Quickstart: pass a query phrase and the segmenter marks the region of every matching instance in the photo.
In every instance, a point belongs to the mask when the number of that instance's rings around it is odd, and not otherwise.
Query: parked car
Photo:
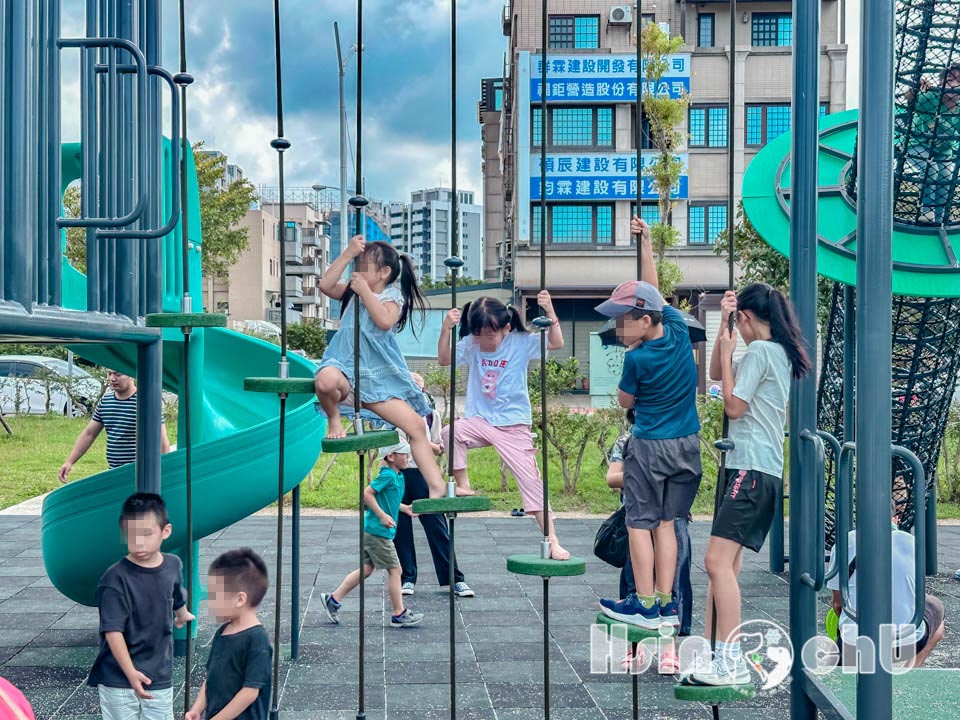
[[[44,414],[48,412],[67,415],[81,416],[90,414],[98,401],[101,391],[101,384],[83,368],[74,364],[71,368],[67,362],[61,359],[42,356],[20,355],[0,355],[0,406],[4,414]]]

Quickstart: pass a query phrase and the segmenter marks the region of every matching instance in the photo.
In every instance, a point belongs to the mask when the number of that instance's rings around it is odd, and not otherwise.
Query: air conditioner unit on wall
[[[628,25],[632,24],[632,5],[619,5],[611,7],[608,18],[608,24],[615,25]]]

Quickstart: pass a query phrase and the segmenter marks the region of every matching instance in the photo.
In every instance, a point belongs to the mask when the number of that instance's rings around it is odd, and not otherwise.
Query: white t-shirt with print
[[[481,352],[479,345],[472,335],[459,341],[457,348],[457,365],[468,367],[465,417],[479,417],[496,427],[533,424],[528,386],[528,369],[530,362],[540,357],[540,335],[535,333],[510,332],[502,341],[495,352]]]
[[[730,420],[729,438],[736,444],[726,457],[726,468],[759,471],[778,478],[782,477],[784,460],[784,432],[791,374],[790,362],[782,346],[777,342],[757,340],[750,343],[746,353],[734,366],[735,384],[732,394],[750,406],[743,417]]]

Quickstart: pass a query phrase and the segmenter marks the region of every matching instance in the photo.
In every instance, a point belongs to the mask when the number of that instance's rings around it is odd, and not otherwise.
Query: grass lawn
[[[0,430],[0,510],[59,487],[57,472],[87,420],[52,416],[22,416],[6,418],[14,432],[12,437]],[[556,511],[578,511],[609,514],[618,507],[618,495],[606,487],[600,448],[590,444],[586,450],[575,493],[563,492],[563,478],[555,449],[550,448],[550,470],[551,504]],[[357,459],[355,455],[337,456],[335,464],[317,489],[313,490],[304,482],[301,496],[304,507],[332,509],[354,509],[357,501]],[[502,491],[498,456],[492,448],[470,452],[471,485],[491,498],[493,509],[507,511],[521,505],[513,478],[508,479],[508,491]],[[102,436],[73,470],[70,478],[79,479],[106,469],[105,440]],[[705,461],[703,482],[693,508],[695,514],[712,513],[716,468]],[[939,503],[937,516],[943,519],[960,519],[960,503]],[[328,462],[328,456],[321,456],[314,477],[319,478]],[[168,430],[171,442],[175,442],[176,425],[170,422]]]

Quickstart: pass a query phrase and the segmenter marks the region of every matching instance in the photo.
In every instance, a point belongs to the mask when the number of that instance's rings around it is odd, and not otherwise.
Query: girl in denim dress
[[[320,405],[328,419],[327,438],[343,438],[346,434],[341,418],[342,414],[353,416],[355,311],[352,303],[360,301],[360,405],[388,425],[399,428],[407,436],[414,459],[423,470],[432,498],[444,495],[444,483],[439,469],[433,459],[433,453],[423,420],[430,411],[422,393],[413,381],[399,347],[395,333],[404,328],[409,320],[411,304],[423,311],[426,303],[417,285],[412,260],[385,242],[366,243],[360,235],[353,237],[345,250],[330,267],[318,285],[324,295],[342,302],[341,326],[325,351],[315,378],[315,389]],[[342,274],[353,260],[356,266],[348,282],[341,282]]]

